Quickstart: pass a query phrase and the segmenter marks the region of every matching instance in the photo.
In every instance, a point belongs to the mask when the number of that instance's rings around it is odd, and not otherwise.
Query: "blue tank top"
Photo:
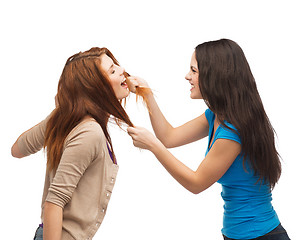
[[[272,196],[269,184],[257,182],[258,178],[252,170],[248,161],[246,160],[243,167],[243,157],[240,153],[228,170],[218,181],[222,186],[222,191],[221,195],[224,201],[224,206],[223,225],[222,232],[226,237],[236,239],[252,239],[266,234],[278,226],[280,222],[276,213],[271,203],[272,199]],[[236,128],[231,124],[226,122],[224,123],[234,131],[228,129],[221,125],[216,129],[214,139],[211,145],[218,139],[227,139],[235,141],[241,144],[240,136],[235,132]],[[209,141],[206,153],[206,156],[210,149],[209,144],[212,138],[215,115],[210,109],[206,109],[205,114],[209,124]]]

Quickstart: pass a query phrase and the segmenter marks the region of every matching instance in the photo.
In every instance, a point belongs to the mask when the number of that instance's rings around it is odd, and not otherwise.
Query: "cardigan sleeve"
[[[103,151],[102,142],[105,142],[105,137],[99,124],[93,121],[91,121],[80,125],[70,132],[65,142],[63,153],[59,164],[47,194],[46,201],[53,203],[63,208],[70,200],[74,191],[77,187],[78,183],[86,170],[98,155],[98,151]]]
[[[20,151],[23,155],[27,156],[35,153],[42,149],[43,145],[44,145],[46,124],[48,117],[47,118],[27,131],[22,134],[19,138],[17,142]]]

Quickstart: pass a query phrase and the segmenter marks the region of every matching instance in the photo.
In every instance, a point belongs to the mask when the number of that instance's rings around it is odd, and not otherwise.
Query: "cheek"
[[[196,97],[194,98],[198,99],[202,99],[202,95],[200,89],[198,78],[195,78],[194,83],[196,92],[195,90],[195,93]]]
[[[118,88],[118,82],[116,78],[112,77],[109,78],[110,84],[114,90],[117,88]]]
[[[196,88],[199,88],[199,83],[197,75],[196,77],[195,75],[193,81]]]

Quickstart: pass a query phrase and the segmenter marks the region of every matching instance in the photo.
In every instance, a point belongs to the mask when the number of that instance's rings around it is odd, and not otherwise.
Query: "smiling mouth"
[[[195,87],[192,83],[191,85],[191,87],[190,91],[192,91]]]
[[[123,78],[125,79],[121,82],[121,86],[125,88],[126,87],[128,87],[126,80],[126,78]]]

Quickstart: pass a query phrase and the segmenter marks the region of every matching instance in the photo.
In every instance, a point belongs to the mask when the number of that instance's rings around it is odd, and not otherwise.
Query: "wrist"
[[[160,152],[161,152],[162,149],[166,147],[161,143],[159,139],[155,138],[155,139],[152,143],[149,149],[154,155],[155,155]]]
[[[141,96],[147,98],[151,96],[153,96],[153,92],[152,92],[151,88],[147,87],[136,87],[136,94]]]

